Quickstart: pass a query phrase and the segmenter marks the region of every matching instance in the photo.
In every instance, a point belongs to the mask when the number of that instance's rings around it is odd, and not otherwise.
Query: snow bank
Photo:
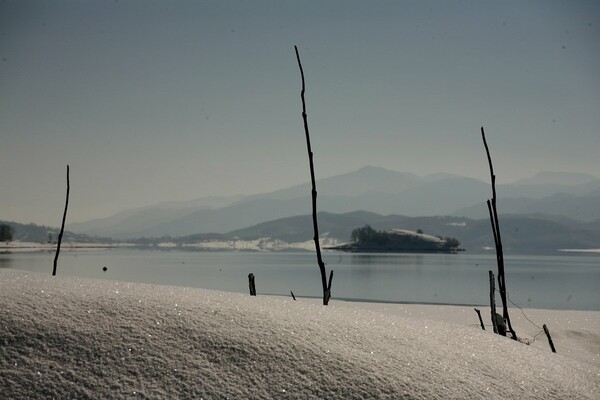
[[[600,389],[600,363],[595,353],[581,360],[566,351],[572,344],[581,341],[598,351],[598,312],[573,313],[575,321],[593,320],[583,330],[578,326],[568,327],[575,334],[565,339],[555,338],[558,354],[552,354],[548,348],[528,346],[493,334],[478,327],[474,311],[459,307],[450,307],[362,304],[334,302],[325,308],[313,300],[263,296],[251,297],[247,295],[197,289],[94,280],[2,270],[0,274],[0,391],[4,398],[157,398],[252,399],[265,398],[298,399],[404,398],[414,399],[486,398],[595,399]],[[553,333],[565,328],[549,324]],[[453,314],[468,317],[458,321]],[[560,312],[566,319],[571,313]]]
[[[439,238],[439,237],[414,231],[403,229],[391,229],[389,232],[399,235],[404,236],[415,236],[420,238],[421,239],[428,241],[439,243],[443,243],[444,239]]]
[[[313,240],[302,242],[286,242],[281,240],[268,237],[258,238],[260,239],[248,240],[235,239],[229,240],[214,240],[202,241],[190,244],[185,244],[181,247],[188,248],[193,248],[205,250],[240,251],[255,251],[264,252],[290,250],[307,250],[314,251],[315,245]],[[335,246],[341,244],[338,240],[330,238],[320,238],[320,243],[321,247]]]
[[[564,252],[585,253],[600,253],[600,249],[560,249],[557,251]]]

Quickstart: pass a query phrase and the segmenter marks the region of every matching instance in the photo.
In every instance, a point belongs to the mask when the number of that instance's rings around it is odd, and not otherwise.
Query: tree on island
[[[351,234],[351,246],[344,245],[350,250],[357,251],[428,251],[440,251],[445,252],[449,251],[453,252],[459,250],[460,242],[455,238],[447,237],[442,239],[441,237],[435,237],[418,232],[396,231],[380,231],[373,229],[369,224],[363,227],[354,229]],[[343,250],[345,248],[338,248]]]
[[[387,232],[383,231],[378,231],[374,229],[369,225],[365,225],[364,227],[354,229],[351,234],[351,239],[353,243],[360,245],[374,244],[384,245],[390,241],[390,236]]]
[[[443,239],[447,246],[448,247],[453,248],[457,248],[459,247],[461,243],[455,238],[451,237],[447,237]]]
[[[1,224],[0,227],[0,242],[9,242],[13,240],[14,232],[14,231],[13,227],[7,224]]]

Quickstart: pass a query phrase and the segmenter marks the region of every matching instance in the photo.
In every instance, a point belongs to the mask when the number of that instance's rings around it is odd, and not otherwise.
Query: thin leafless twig
[[[53,267],[53,271],[52,276],[55,276],[57,271],[57,263],[59,255],[64,229],[67,214],[69,199],[70,186],[69,175],[69,165],[67,165],[67,183],[66,200],[64,212],[62,222],[61,228],[58,239],[57,248],[55,255]]]
[[[331,286],[333,274],[332,270],[330,274],[329,282],[327,282],[325,263],[323,262],[320,248],[317,217],[317,196],[313,157],[313,153],[311,147],[309,132],[307,118],[305,96],[305,81],[304,74],[297,46],[294,46],[298,64],[300,70],[302,82],[301,96],[302,102],[302,116],[303,120],[308,152],[312,189],[312,215],[314,235],[313,239],[315,243],[318,266],[320,270],[323,290],[323,304],[327,305],[331,296]]]

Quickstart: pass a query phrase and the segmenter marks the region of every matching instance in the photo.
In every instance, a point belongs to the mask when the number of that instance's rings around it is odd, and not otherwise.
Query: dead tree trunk
[[[294,46],[301,75],[302,85],[301,93],[302,105],[302,115],[307,145],[312,187],[312,216],[314,236],[313,238],[315,243],[317,260],[321,275],[323,294],[323,304],[327,306],[331,295],[331,287],[333,274],[332,270],[328,282],[327,280],[325,264],[322,259],[319,238],[317,216],[317,195],[313,159],[313,153],[311,148],[308,125],[307,118],[305,98],[305,80],[302,66],[298,50],[296,46]]]
[[[488,146],[486,141],[483,126],[481,129],[482,137],[486,151],[489,164],[492,188],[492,199],[487,201],[495,244],[496,254],[498,269],[498,284],[503,307],[503,317],[506,321],[509,330],[512,336],[512,339],[517,340],[517,336],[512,327],[508,311],[506,288],[505,281],[504,264],[503,251],[497,211],[497,200],[495,183],[496,177],[493,170],[493,166]]]
[[[67,165],[67,182],[66,201],[65,206],[60,233],[59,234],[57,246],[53,266],[53,271],[52,276],[56,276],[57,267],[57,263],[59,255],[64,229],[67,213],[68,207],[70,187],[69,176],[69,165]]]

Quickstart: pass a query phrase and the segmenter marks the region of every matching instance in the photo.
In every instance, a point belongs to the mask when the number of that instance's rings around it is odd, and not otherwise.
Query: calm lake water
[[[112,249],[110,250],[62,251],[59,259],[58,274],[115,280],[196,287],[248,293],[248,273],[255,273],[257,294],[289,295],[291,290],[297,296],[321,297],[320,275],[314,254],[309,252],[289,253],[213,252]],[[489,305],[488,270],[496,271],[496,261],[494,255],[450,254],[354,254],[324,251],[324,259],[329,269],[335,270],[331,297],[341,299],[370,301]],[[505,261],[507,286],[511,300],[521,307],[582,310],[600,310],[600,256],[566,255],[562,256],[507,256]],[[53,252],[0,254],[0,267],[52,274]]]

